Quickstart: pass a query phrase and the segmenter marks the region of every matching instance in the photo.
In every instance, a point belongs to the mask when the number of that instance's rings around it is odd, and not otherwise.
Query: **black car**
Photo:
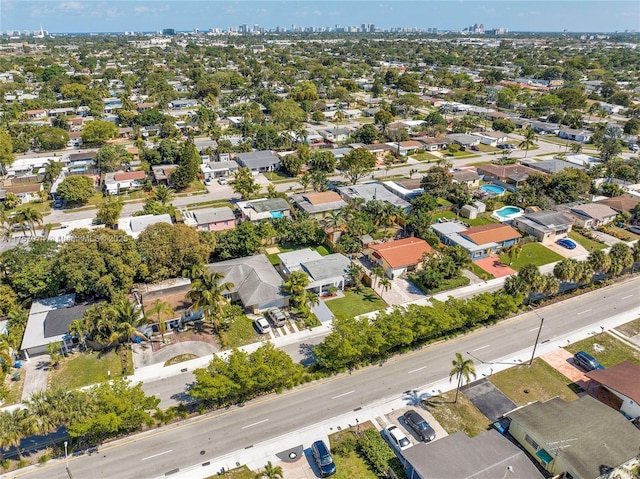
[[[323,441],[320,440],[313,443],[311,448],[313,457],[319,469],[321,477],[327,477],[336,473],[336,467],[329,449]]]
[[[598,369],[602,370],[605,369],[597,360],[587,353],[583,351],[580,351],[574,354],[574,363],[585,369],[586,371],[590,371]]]
[[[434,430],[424,418],[420,414],[413,410],[405,412],[403,416],[408,426],[411,427],[421,440],[425,442],[429,442],[435,439],[436,434]]]

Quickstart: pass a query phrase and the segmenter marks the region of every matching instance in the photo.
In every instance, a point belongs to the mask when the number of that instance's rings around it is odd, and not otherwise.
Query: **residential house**
[[[631,419],[640,417],[640,365],[629,361],[624,361],[611,367],[601,370],[595,370],[587,373],[586,376],[598,385],[597,398],[623,413],[626,417]],[[589,389],[591,392],[591,385]]]
[[[584,167],[570,162],[558,159],[550,159],[548,160],[537,161],[533,160],[521,161],[521,164],[538,171],[546,174],[550,174],[557,173],[564,170],[568,168],[572,168],[580,170],[584,170]]]
[[[511,421],[508,430],[511,436],[546,470],[552,475],[576,479],[596,479],[620,466],[638,455],[638,447],[640,443],[640,430],[618,412],[610,408],[589,395],[585,395],[574,401],[568,402],[556,397],[542,403],[537,401],[505,414]]]
[[[427,151],[436,151],[444,149],[447,147],[448,143],[446,139],[439,137],[430,137],[422,136],[414,138],[415,140],[419,141],[424,144],[424,149]]]
[[[63,349],[72,347],[73,339],[68,333],[68,328],[72,321],[82,318],[85,311],[89,308],[90,304],[76,304],[76,297],[74,293],[45,299],[34,300],[31,305],[25,330],[20,348],[27,360],[32,356],[43,354],[47,352],[47,348],[50,343],[61,342]]]
[[[566,212],[573,217],[575,226],[587,229],[595,229],[603,225],[605,225],[615,220],[617,212],[605,204],[593,203],[587,203],[570,206],[566,211]],[[563,211],[563,206],[558,208]]]
[[[369,183],[338,187],[337,190],[341,197],[346,201],[364,201],[364,203],[371,201],[381,201],[402,209],[407,212],[411,209],[410,203],[389,191],[382,183],[376,182]]]
[[[383,143],[373,143],[375,144],[365,145],[364,144],[357,146],[365,149],[374,155],[378,161],[382,161],[386,157],[388,153],[392,153],[398,149],[394,146],[389,144]]]
[[[136,106],[136,110],[140,113],[150,110],[151,110],[158,107],[158,102],[143,102],[141,103],[137,103]]]
[[[47,119],[48,115],[47,111],[42,109],[38,109],[36,110],[28,110],[24,113],[26,114],[29,121]]]
[[[352,147],[341,147],[343,148],[324,149],[324,151],[326,151],[330,153],[334,156],[336,160],[340,160],[343,157],[348,154],[352,151]]]
[[[292,195],[291,200],[295,206],[305,212],[310,216],[320,220],[325,217],[332,211],[336,211],[348,204],[341,198],[339,194],[333,191],[327,191],[325,192],[312,192]]]
[[[619,196],[596,201],[597,204],[603,204],[609,207],[619,213],[622,212],[626,212],[630,213],[640,202],[640,197],[635,196],[630,194],[624,194]]]
[[[98,151],[80,151],[80,152],[71,154],[69,155],[67,169],[69,173],[87,173],[91,172],[95,170],[95,163],[94,159]]]
[[[424,255],[430,255],[434,252],[430,245],[424,240],[413,237],[376,244],[371,244],[365,249],[364,254],[375,264],[383,268],[385,275],[391,279],[398,277],[406,273],[411,272],[421,267]]]
[[[498,479],[511,477],[521,479],[544,479],[542,475],[524,452],[495,430],[491,429],[472,438],[468,437],[464,432],[458,431],[431,443],[419,443],[401,453],[404,460],[404,466],[408,479]]]
[[[115,114],[117,110],[122,108],[123,105],[121,100],[118,98],[107,98],[103,100],[103,113],[106,115]]]
[[[168,108],[173,110],[177,110],[190,108],[194,108],[198,106],[198,101],[195,99],[177,99],[179,100],[174,100],[168,103]]]
[[[234,160],[230,160],[226,161],[219,161],[203,163],[201,166],[201,170],[207,179],[214,178],[228,177],[234,174],[239,169],[239,165]]]
[[[318,130],[318,134],[322,136],[326,141],[333,142],[337,142],[344,141],[350,137],[352,129],[343,127],[336,127],[323,129]],[[329,112],[334,115],[335,115],[335,112]]]
[[[386,181],[382,183],[388,190],[405,201],[411,201],[424,193],[424,189],[420,186],[421,182],[421,179],[408,179],[410,180],[390,181]]]
[[[484,176],[484,180],[496,180],[503,183],[517,187],[526,181],[531,174],[540,172],[523,165],[497,165],[489,164],[487,165],[478,165],[477,170],[479,174]]]
[[[73,108],[69,107],[64,107],[60,108],[54,108],[49,110],[49,116],[54,117],[61,117],[74,115],[77,111]]]
[[[406,156],[413,152],[418,151],[424,151],[425,147],[424,143],[416,140],[407,140],[409,141],[393,142],[388,142],[387,145],[391,147],[395,152],[401,156]]]
[[[231,300],[242,304],[246,310],[256,313],[274,307],[285,307],[288,303],[288,298],[282,288],[282,279],[265,254],[223,261],[206,265],[211,273],[220,273],[223,277],[220,283],[229,282],[234,285],[228,293]]]
[[[118,229],[125,232],[136,239],[148,226],[159,223],[173,224],[172,217],[168,214],[163,214],[159,215],[147,214],[149,215],[133,216],[118,219]]]
[[[175,164],[169,164],[167,165],[155,165],[151,167],[154,180],[157,185],[163,184],[168,185],[171,183],[171,173],[179,166]]]
[[[291,215],[291,208],[287,200],[280,198],[266,198],[249,201],[236,202],[236,207],[240,212],[243,219],[255,222],[259,222],[266,219],[269,220],[277,218],[288,217]]]
[[[331,254],[324,257],[317,252],[308,248],[305,249],[279,254],[280,264],[280,270],[287,279],[293,271],[301,271],[306,273],[309,278],[309,283],[306,289],[320,295],[324,295],[328,293],[330,288],[334,287],[338,290],[343,290],[345,285],[350,281],[349,268],[351,263],[349,259],[341,254]]]
[[[40,199],[40,193],[43,189],[42,183],[30,183],[26,184],[8,185],[0,188],[0,200],[5,200],[7,193],[12,193],[16,195],[22,204],[41,200]]]
[[[121,171],[115,172],[110,172],[105,174],[104,185],[104,190],[106,194],[113,195],[117,195],[124,191],[130,191],[143,186],[146,180],[146,172],[141,170],[137,171],[133,171],[125,172]]]
[[[492,224],[467,228],[464,224],[453,221],[436,223],[431,226],[431,230],[436,234],[442,243],[448,246],[459,246],[468,251],[472,260],[476,260],[484,258],[516,243],[521,236],[520,233],[508,225],[502,223]]]
[[[227,207],[219,207],[217,208],[204,208],[191,211],[187,211],[183,213],[183,219],[186,224],[194,227],[199,231],[221,231],[235,228],[236,222],[235,214],[231,208]]]
[[[559,124],[547,122],[535,121],[531,123],[531,127],[534,131],[536,133],[540,135],[558,135],[561,128]]]
[[[534,237],[539,241],[546,244],[553,243],[558,239],[566,237],[571,230],[573,224],[573,220],[569,215],[554,211],[537,211],[528,213],[513,219],[513,226],[524,233]]]
[[[508,138],[506,134],[500,131],[491,131],[487,132],[479,132],[471,133],[472,136],[477,136],[482,144],[495,147],[499,144],[506,142]]]
[[[476,171],[472,170],[463,170],[459,171],[454,171],[452,174],[452,178],[453,182],[458,183],[464,184],[470,189],[477,189],[480,187],[480,183],[481,177]]]
[[[590,141],[593,134],[593,132],[588,130],[576,129],[566,128],[562,128],[558,134],[560,138],[579,142],[586,143]]]
[[[155,302],[159,301],[168,303],[171,312],[160,318],[164,323],[166,331],[176,330],[183,327],[186,323],[198,320],[202,318],[203,312],[201,308],[196,310],[192,309],[192,302],[188,299],[187,295],[191,288],[191,280],[188,278],[172,278],[161,282],[150,284],[136,284],[132,289],[132,293],[135,299],[142,308],[146,311],[153,307]],[[151,314],[148,318],[155,322],[147,329],[143,329],[143,333],[149,335],[154,331],[159,333],[158,318]]]
[[[269,150],[260,150],[262,151],[257,151],[245,153],[239,153],[237,157],[237,162],[241,167],[248,168],[253,174],[262,173],[276,170],[280,164],[280,159]]]
[[[454,143],[459,145],[464,148],[468,148],[472,146],[478,145],[480,142],[480,138],[472,135],[460,133],[450,134],[445,135],[445,139],[447,139],[450,143]]]

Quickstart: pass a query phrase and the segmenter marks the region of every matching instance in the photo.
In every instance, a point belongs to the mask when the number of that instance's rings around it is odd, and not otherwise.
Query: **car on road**
[[[584,351],[580,351],[574,354],[574,363],[581,367],[587,371],[599,370],[603,370],[605,369],[594,357]]]
[[[408,438],[396,425],[391,425],[383,429],[387,440],[395,450],[399,452],[407,449],[413,445]]]
[[[279,308],[275,307],[267,310],[267,315],[272,324],[276,327],[280,327],[284,326],[286,322],[286,318],[283,312]]]
[[[411,410],[404,413],[403,417],[406,423],[418,436],[423,442],[429,442],[435,439],[436,436],[435,431],[425,419],[417,412],[413,410]]]
[[[269,322],[262,316],[260,316],[255,319],[254,320],[254,325],[257,330],[260,334],[267,334],[271,328]]]
[[[313,443],[311,448],[313,457],[319,469],[321,477],[327,477],[336,473],[336,467],[329,449],[323,440],[318,440]]]
[[[571,240],[566,238],[562,238],[557,240],[556,243],[565,248],[568,249],[572,250],[576,248],[576,243]]]

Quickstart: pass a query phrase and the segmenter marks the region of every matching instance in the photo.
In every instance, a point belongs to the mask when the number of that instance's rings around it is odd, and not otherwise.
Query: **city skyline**
[[[485,1],[471,0],[411,1],[391,0],[372,2],[361,0],[351,0],[347,2],[277,1],[242,0],[238,1],[148,1],[126,0],[107,2],[100,0],[27,1],[5,0],[0,7],[0,31],[36,31],[42,28],[52,33],[79,33],[141,31],[158,31],[168,28],[178,31],[206,31],[216,28],[224,30],[246,24],[252,26],[258,24],[269,31],[278,27],[289,30],[294,26],[302,27],[331,28],[373,24],[379,29],[407,28],[449,30],[461,30],[475,24],[483,24],[486,30],[504,28],[510,31],[571,32],[607,32],[637,30],[640,26],[640,2],[620,0],[610,2],[567,0],[560,2],[546,1]]]

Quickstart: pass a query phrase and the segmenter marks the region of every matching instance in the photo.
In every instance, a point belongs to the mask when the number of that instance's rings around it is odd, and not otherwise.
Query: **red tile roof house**
[[[594,370],[585,375],[598,385],[600,389],[597,393],[597,398],[621,412],[629,418],[636,418],[640,417],[640,365],[628,361],[624,361],[613,366],[603,370]],[[593,392],[590,386],[589,393]]]
[[[387,277],[393,279],[406,273],[420,268],[425,254],[431,255],[434,251],[428,243],[422,239],[411,237],[379,244],[370,245],[364,252],[373,263],[382,267]]]
[[[46,110],[28,110],[24,113],[26,113],[28,120],[40,119],[47,118],[48,114]]]

